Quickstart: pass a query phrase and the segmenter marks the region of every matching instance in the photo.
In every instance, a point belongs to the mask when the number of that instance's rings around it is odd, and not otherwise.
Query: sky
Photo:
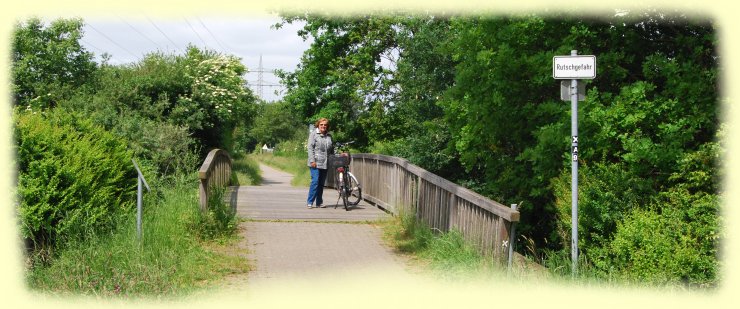
[[[237,56],[250,71],[245,77],[255,94],[268,101],[275,101],[281,98],[285,89],[280,83],[279,78],[274,74],[274,70],[294,71],[303,53],[310,46],[310,41],[305,41],[296,34],[303,24],[286,24],[278,30],[271,26],[281,21],[277,15],[239,18],[189,15],[163,17],[140,15],[128,15],[124,17],[88,18],[82,17],[85,23],[83,37],[81,43],[86,49],[96,55],[96,61],[100,61],[104,53],[110,54],[109,64],[126,64],[139,62],[146,54],[155,52],[182,55],[189,43],[199,48]],[[262,71],[262,82],[260,82],[259,71]]]

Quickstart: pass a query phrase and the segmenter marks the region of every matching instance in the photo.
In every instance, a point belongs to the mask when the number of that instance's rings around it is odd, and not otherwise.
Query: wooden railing
[[[350,168],[361,184],[363,198],[397,215],[403,213],[412,214],[433,229],[443,232],[454,230],[458,231],[468,243],[473,244],[482,254],[503,260],[509,255],[509,245],[513,224],[519,221],[519,212],[440,177],[400,158],[374,154],[353,154]],[[327,185],[333,186],[333,174],[330,167]]]
[[[208,202],[208,197],[213,187],[228,187],[231,177],[231,168],[232,160],[230,156],[225,150],[217,149],[213,149],[208,154],[199,171],[199,177],[200,181],[199,188],[200,205],[201,211],[205,212],[207,210]]]

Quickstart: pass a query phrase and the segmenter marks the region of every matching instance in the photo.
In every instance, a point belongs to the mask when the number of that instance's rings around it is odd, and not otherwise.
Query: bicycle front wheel
[[[348,203],[353,206],[358,205],[362,198],[362,194],[360,185],[356,178],[353,174],[348,172],[348,191],[347,195]]]

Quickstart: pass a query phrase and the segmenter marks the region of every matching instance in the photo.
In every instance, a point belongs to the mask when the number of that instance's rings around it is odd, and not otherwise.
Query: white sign
[[[580,55],[576,56],[553,56],[553,79],[594,79],[596,75],[596,63],[594,55]]]
[[[560,88],[561,100],[566,101],[571,101],[571,80],[562,80],[561,83]],[[577,101],[584,101],[586,97],[585,82],[579,82],[577,86]]]

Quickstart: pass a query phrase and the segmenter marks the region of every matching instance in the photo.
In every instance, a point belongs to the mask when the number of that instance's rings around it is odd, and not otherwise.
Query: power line
[[[249,85],[257,86],[260,85],[270,87],[285,87],[284,85],[275,83],[264,83],[264,82],[260,84],[259,81],[246,81],[250,84]]]
[[[80,40],[87,45],[94,48],[102,53],[106,53],[105,51],[99,48],[92,44],[81,38]]]
[[[138,30],[125,20],[119,17],[119,19],[120,19],[125,23],[132,29],[143,37],[150,41],[151,42],[159,48],[162,49],[162,47],[156,42],[143,33]]]
[[[250,86],[259,87],[275,87],[284,88],[284,86],[283,85],[275,84],[249,84]]]
[[[185,17],[184,19],[185,21],[188,25],[192,31],[193,31],[203,44],[203,47],[206,48],[207,46],[207,45],[200,35],[195,30],[194,28]]]
[[[135,59],[138,59],[138,56],[137,56],[133,53],[113,40],[100,31],[98,30],[90,24],[88,23],[85,24],[95,31],[118,47],[132,55]]]
[[[229,51],[228,50],[228,49],[224,47],[218,39],[210,30],[202,21],[200,18],[196,17],[196,18],[200,23],[217,43],[222,49],[225,52]]]
[[[147,16],[146,15],[147,20],[171,43],[172,43],[174,48],[176,49],[180,49],[163,31]]]

